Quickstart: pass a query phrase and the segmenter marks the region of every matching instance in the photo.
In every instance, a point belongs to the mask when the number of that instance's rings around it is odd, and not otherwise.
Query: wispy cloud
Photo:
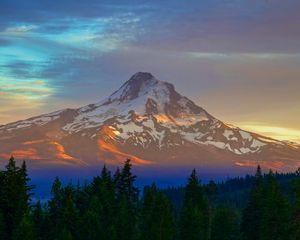
[[[256,53],[225,53],[219,52],[221,53],[215,52],[190,52],[186,53],[188,57],[191,57],[197,59],[204,59],[225,60],[287,60],[291,59],[300,60],[300,51],[297,53],[262,53],[264,52]]]
[[[45,82],[46,81],[40,80],[33,80],[13,81],[6,77],[0,77],[0,91],[2,94],[2,96],[8,97],[13,99],[14,96],[21,97],[19,96],[23,96],[28,100],[32,99],[33,101],[37,99],[45,98],[51,95],[53,89],[49,88]]]
[[[4,33],[9,34],[16,34],[25,33],[29,32],[38,28],[36,25],[18,25],[20,26],[7,27],[4,32]]]
[[[265,124],[255,123],[251,123],[253,124],[249,124],[241,125],[242,128],[259,133],[263,135],[269,136],[275,139],[292,141],[296,142],[300,144],[300,130],[298,129],[288,128],[277,126],[270,126]]]

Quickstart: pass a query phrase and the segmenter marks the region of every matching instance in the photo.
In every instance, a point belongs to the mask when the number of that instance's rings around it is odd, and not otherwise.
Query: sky
[[[190,98],[220,120],[256,132],[279,139],[300,142],[300,4],[300,0],[171,0],[134,1],[120,0],[83,1],[69,0],[0,0],[0,125],[68,107],[78,107],[101,100],[114,91],[134,73],[140,71],[150,72],[159,79],[173,83],[178,91]]]

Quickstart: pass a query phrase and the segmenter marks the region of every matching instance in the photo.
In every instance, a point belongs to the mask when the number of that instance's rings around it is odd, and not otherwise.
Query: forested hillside
[[[202,184],[194,169],[188,178],[186,184],[183,188],[177,188],[159,189],[155,184],[145,187],[142,191],[135,186],[136,177],[132,172],[132,165],[128,159],[122,168],[112,173],[104,166],[100,174],[91,181],[81,185],[70,184],[63,186],[60,180],[56,178],[52,185],[51,198],[45,203],[31,201],[33,186],[30,186],[25,161],[20,168],[12,157],[5,169],[0,172],[0,239],[11,240],[102,240],[197,240],[251,240],[255,239],[266,240],[295,240],[300,239],[300,171],[289,174],[278,174],[271,172],[263,175],[259,166],[255,175],[242,178],[229,179],[222,183],[217,184],[211,180],[208,184]]]

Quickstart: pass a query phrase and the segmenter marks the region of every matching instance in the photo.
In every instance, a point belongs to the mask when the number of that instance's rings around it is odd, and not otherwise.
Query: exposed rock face
[[[134,164],[144,165],[187,166],[214,168],[219,167],[234,168],[253,167],[258,164],[279,171],[289,171],[300,167],[300,146],[296,144],[272,139],[228,125],[215,118],[192,101],[177,92],[172,84],[157,80],[151,73],[136,73],[115,92],[101,102],[76,109],[67,109],[9,124],[0,127],[0,158],[5,160],[12,154],[17,158],[27,159],[32,166],[43,167],[61,165],[84,166],[92,166],[99,163],[116,164],[123,162],[125,158],[131,158]]]

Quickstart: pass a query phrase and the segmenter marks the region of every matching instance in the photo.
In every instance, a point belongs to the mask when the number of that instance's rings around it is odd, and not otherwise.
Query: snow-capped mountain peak
[[[122,121],[133,115],[137,118],[154,118],[160,121],[164,121],[171,122],[178,125],[195,123],[197,121],[211,120],[215,119],[203,109],[187,98],[181,95],[177,92],[172,84],[157,80],[151,73],[136,73],[118,90],[111,95],[106,99],[96,104],[91,104],[82,108],[78,109],[78,115],[74,120],[74,122],[67,124],[63,129],[67,131],[79,131],[83,128],[87,128],[99,126],[111,118],[117,118]]]
[[[135,74],[132,77],[120,87],[120,89],[113,93],[109,98],[112,101],[117,101],[115,100],[122,101],[127,101],[132,100],[144,94],[151,88],[157,87],[158,84],[162,83],[154,77],[151,73],[139,72]]]
[[[300,165],[295,159],[300,160],[300,149],[288,143],[261,136],[222,122],[211,115],[202,108],[186,97],[177,92],[173,84],[159,80],[150,73],[137,72],[116,91],[108,97],[100,102],[76,109],[67,109],[6,125],[0,127],[0,158],[12,154],[18,157],[37,159],[46,159],[45,152],[52,158],[58,158],[66,164],[74,162],[78,163],[93,164],[99,161],[105,161],[112,164],[117,164],[127,158],[131,158],[135,164],[182,164],[186,162],[195,165],[204,164],[209,166],[217,164],[221,165],[248,166],[256,166],[258,160],[262,166],[266,165],[277,170],[287,166],[294,167]]]

